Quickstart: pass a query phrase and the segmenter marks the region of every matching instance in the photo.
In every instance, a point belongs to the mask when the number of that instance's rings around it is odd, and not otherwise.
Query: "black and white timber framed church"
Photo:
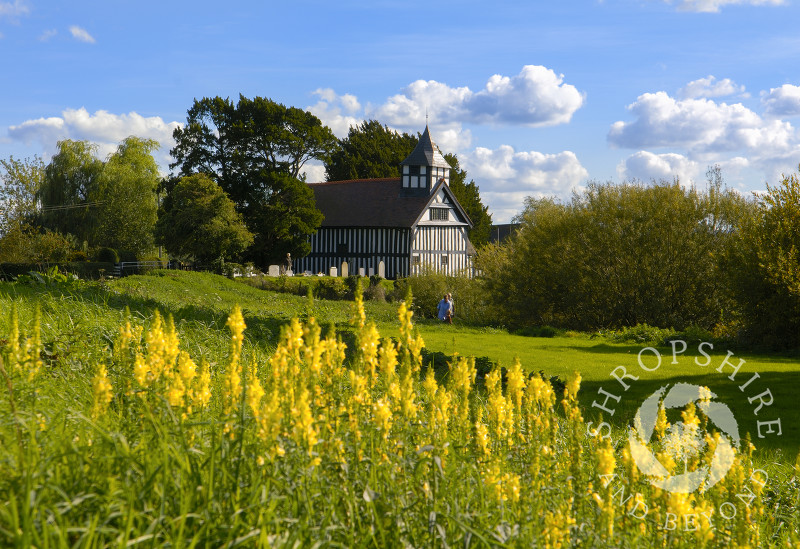
[[[447,274],[472,276],[474,249],[466,233],[473,224],[449,188],[450,167],[431,137],[427,126],[415,149],[401,164],[402,176],[398,178],[367,179],[308,184],[314,193],[317,207],[325,216],[321,226],[310,238],[311,251],[307,256],[296,261],[296,271],[328,274],[331,267],[341,268],[343,262],[347,262],[350,275],[360,271],[379,273],[379,262],[384,261],[386,278],[406,277],[429,269]]]

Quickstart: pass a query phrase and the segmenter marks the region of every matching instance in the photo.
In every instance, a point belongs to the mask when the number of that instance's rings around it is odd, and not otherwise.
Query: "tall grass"
[[[184,317],[110,309],[102,301],[121,297],[96,288],[51,292],[51,298],[40,297],[39,313],[28,290],[0,298],[4,305],[0,426],[0,545],[26,547],[174,546],[178,547],[413,546],[694,546],[765,545],[797,541],[798,517],[788,511],[798,500],[795,466],[770,464],[768,474],[780,482],[759,486],[747,444],[724,480],[703,495],[677,496],[638,480],[632,458],[597,437],[590,437],[577,399],[581,378],[573,374],[559,395],[541,377],[525,375],[517,362],[504,375],[496,368],[476,387],[474,361],[460,357],[438,378],[421,363],[423,344],[404,302],[399,306],[397,339],[382,339],[358,299],[349,318],[355,335],[349,350],[336,334],[334,321],[327,335],[311,313],[282,325],[273,345],[246,336],[260,318],[254,305],[225,314],[220,324],[214,302],[228,287],[211,288],[211,279],[194,279],[199,291],[189,295],[210,308],[207,320],[190,318],[178,301],[169,307]],[[141,300],[167,300],[157,282]],[[716,510],[729,501],[737,513],[727,521]],[[52,330],[65,335],[59,346],[52,343]],[[137,292],[139,281],[132,278],[126,291]],[[750,490],[756,495],[752,500],[736,498]],[[651,511],[640,520],[642,501]],[[680,527],[669,529],[671,512]],[[691,514],[696,528],[683,527]]]

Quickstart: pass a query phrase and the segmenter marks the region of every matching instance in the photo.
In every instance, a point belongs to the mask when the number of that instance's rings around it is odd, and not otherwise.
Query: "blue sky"
[[[288,2],[80,1],[0,0],[0,157],[50,156],[59,138],[87,139],[97,143],[101,157],[128,135],[151,137],[163,144],[158,158],[166,172],[172,129],[183,122],[193,99],[205,96],[263,96],[314,112],[341,137],[350,125],[372,117],[400,131],[422,131],[428,114],[431,133],[443,152],[455,152],[478,186],[496,222],[506,222],[519,211],[526,196],[568,196],[589,181],[673,179],[704,186],[706,168],[718,163],[729,186],[744,192],[759,191],[800,164],[800,8],[791,0],[619,0],[559,2],[507,1],[296,1]],[[324,176],[320,166],[307,166],[309,181]]]

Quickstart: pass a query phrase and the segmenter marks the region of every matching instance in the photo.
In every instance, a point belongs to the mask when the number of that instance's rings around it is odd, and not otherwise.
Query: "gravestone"
[[[275,277],[279,276],[280,274],[280,269],[279,265],[270,265],[268,268],[268,276]]]
[[[348,264],[347,262],[343,262],[341,268],[341,276],[344,277],[348,277],[349,275],[349,269]]]
[[[368,270],[368,274],[370,277],[374,276],[374,268],[370,267]]]
[[[362,267],[360,267],[359,270],[359,275],[360,277],[364,277],[365,275],[365,269]]]
[[[380,261],[378,265],[378,276],[381,278],[385,278],[385,265],[383,261]]]
[[[338,276],[338,272],[337,267],[333,266],[334,267],[330,267],[329,274],[329,276],[333,277],[337,277]]]
[[[290,277],[294,276],[294,274],[292,270],[290,269],[285,271],[285,275]]]

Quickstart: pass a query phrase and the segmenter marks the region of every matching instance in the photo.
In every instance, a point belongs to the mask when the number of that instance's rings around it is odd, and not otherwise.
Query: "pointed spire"
[[[439,149],[432,140],[427,124],[425,130],[419,140],[418,144],[408,157],[400,165],[409,165],[448,168],[450,167]]]

